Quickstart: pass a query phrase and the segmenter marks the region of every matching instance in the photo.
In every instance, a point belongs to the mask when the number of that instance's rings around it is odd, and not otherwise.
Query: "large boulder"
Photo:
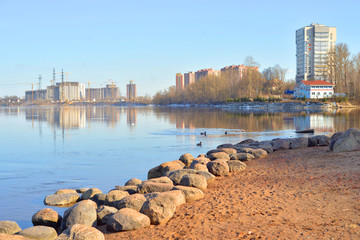
[[[125,208],[129,208],[133,209],[139,212],[143,204],[146,200],[145,196],[141,194],[132,194],[134,195],[127,196],[123,198],[123,199],[119,201],[116,207],[119,209]]]
[[[61,228],[64,230],[70,227],[75,224],[81,224],[89,226],[93,226],[95,227],[97,223],[97,215],[96,211],[97,207],[97,204],[91,200],[84,200],[66,210],[63,217],[61,225]]]
[[[98,225],[102,225],[106,224],[107,220],[109,219],[111,215],[117,212],[118,210],[117,208],[104,205],[102,205],[96,209],[97,215],[97,223]]]
[[[207,165],[209,172],[216,176],[227,176],[229,173],[229,167],[226,159],[219,159],[212,161],[207,164]]]
[[[192,169],[200,171],[208,171],[207,166],[206,168],[206,164],[205,164],[194,162],[193,161],[189,168],[190,169]]]
[[[151,226],[150,225],[150,218],[147,216],[133,209],[128,208],[125,208],[121,209],[110,217],[106,224],[108,232],[109,231],[115,232],[122,231],[134,230],[147,227]]]
[[[35,226],[39,225],[52,227],[56,229],[56,228],[60,227],[62,218],[55,210],[49,208],[45,208],[40,210],[32,216],[32,222],[34,226]]]
[[[185,164],[186,167],[189,167],[192,162],[194,159],[194,158],[190,153],[186,153],[182,155],[181,155],[179,159],[181,161]]]
[[[235,148],[231,147],[232,148],[220,148],[218,149],[222,152],[224,152],[229,155],[235,153],[237,153],[237,150]]]
[[[221,159],[225,159],[230,160],[229,154],[228,154],[224,152],[214,152],[216,153],[212,153],[208,155],[208,158],[211,160]]]
[[[86,192],[89,188],[79,188],[77,189],[76,190],[77,193],[82,193]]]
[[[104,205],[105,203],[105,201],[107,194],[103,193],[99,193],[95,194],[93,197],[92,196],[90,200],[94,201],[98,206]]]
[[[106,196],[105,201],[105,205],[112,206],[112,207],[116,207],[119,201],[123,199],[124,197],[129,196],[129,193],[127,191],[115,190],[111,190]]]
[[[290,149],[290,141],[286,139],[276,139],[274,140],[273,141],[273,149],[274,151]]]
[[[273,145],[271,143],[267,142],[261,142],[255,146],[258,146],[256,147],[262,149],[266,151],[268,152],[266,153],[272,153],[273,151]]]
[[[17,223],[12,221],[0,221],[0,234],[7,234],[11,235],[21,231],[21,229]]]
[[[186,166],[185,165],[182,161],[178,160],[173,161],[167,162],[161,164],[160,166],[162,167],[161,172],[162,176],[166,176],[168,172],[170,172],[176,170],[182,169]]]
[[[77,193],[77,191],[73,189],[61,189],[57,190],[54,194],[56,195],[57,194],[72,193]]]
[[[225,143],[225,144],[218,145],[217,148],[217,149],[228,148],[234,148],[234,145],[229,143]]]
[[[244,171],[246,168],[246,164],[238,160],[232,160],[228,162],[229,167],[229,171],[232,172],[237,172]]]
[[[317,135],[310,138],[314,139],[317,143],[317,146],[329,146],[330,144],[330,137],[323,135]]]
[[[184,192],[180,190],[172,190],[167,192],[155,193],[152,197],[151,195],[148,199],[152,198],[156,196],[161,196],[169,198],[175,203],[176,207],[180,206],[181,205],[186,203],[186,200]]]
[[[30,240],[30,239],[23,236],[17,235],[13,235],[0,233],[0,239],[3,240]]]
[[[337,132],[332,135],[330,139],[330,143],[329,147],[331,151],[333,151],[333,147],[335,143],[344,133],[343,131],[339,131],[341,132]]]
[[[76,203],[79,199],[80,197],[78,193],[64,193],[62,194],[57,194],[47,195],[44,200],[44,204],[46,205],[53,206],[59,206],[68,205]]]
[[[333,148],[333,152],[338,153],[338,152],[342,152],[351,151],[360,150],[360,130],[355,128],[350,128],[352,129],[348,129],[344,134],[340,136],[336,142],[334,144]]]
[[[182,170],[178,170],[168,173],[168,177],[173,181],[174,185],[179,185],[182,178],[184,174],[196,174],[201,175],[205,177],[207,181],[207,183],[210,183],[215,180],[215,176],[207,171],[200,171],[192,169],[180,169]]]
[[[134,194],[137,193],[137,189],[139,185],[129,185],[125,186],[117,186],[115,187],[117,190],[126,191],[130,194]],[[140,184],[141,186],[141,183]]]
[[[32,227],[25,229],[18,233],[20,235],[28,238],[34,240],[55,240],[58,236],[56,231],[54,228],[46,226],[36,226]]]
[[[148,172],[147,177],[148,179],[160,177],[162,176],[161,169],[162,171],[162,166],[159,165],[155,167],[150,169]]]
[[[154,178],[144,181],[145,182],[149,181],[152,182],[162,183],[173,184],[172,180],[170,179],[166,176],[161,176],[163,177]]]
[[[191,187],[182,186],[178,185],[173,188],[173,190],[180,190],[184,193],[185,197],[185,199],[187,203],[199,200],[203,198],[204,198],[204,192],[197,188]]]
[[[258,149],[250,148],[243,148],[239,151],[245,153],[249,153],[253,155],[255,158],[259,159],[264,157],[267,156],[267,151],[264,150],[259,148]]]
[[[176,205],[173,199],[167,196],[161,195],[157,195],[153,197],[148,199],[143,205],[140,211],[142,213],[146,215],[150,218],[151,224],[153,224],[157,225],[165,223],[171,219],[176,209]]]
[[[76,224],[62,232],[56,240],[105,240],[104,234],[95,228],[80,224]]]
[[[206,190],[207,186],[207,181],[205,177],[201,175],[195,174],[184,174],[180,182],[180,185],[184,186],[195,187],[201,189],[202,191]]]
[[[129,180],[125,183],[125,186],[137,186],[141,184],[142,182],[142,180],[135,178],[133,178]]]
[[[230,159],[233,160],[247,161],[251,161],[251,160],[255,159],[255,156],[249,153],[248,153],[240,152],[242,153],[232,154],[230,155]]]
[[[192,164],[194,163],[198,163],[206,165],[207,163],[211,161],[209,158],[203,157],[199,157],[195,158]]]
[[[143,182],[138,188],[138,193],[144,194],[154,192],[163,192],[172,190],[173,184],[162,183],[147,181],[143,181]]]
[[[81,196],[81,199],[84,200],[91,199],[95,194],[102,193],[102,191],[100,189],[96,188],[89,188],[88,190],[84,192]]]
[[[289,139],[290,143],[290,149],[296,149],[308,147],[308,138],[304,137],[298,137],[300,138],[295,138]]]
[[[242,141],[237,144],[238,145],[245,144],[249,144],[257,142],[256,141],[252,139],[246,139]]]

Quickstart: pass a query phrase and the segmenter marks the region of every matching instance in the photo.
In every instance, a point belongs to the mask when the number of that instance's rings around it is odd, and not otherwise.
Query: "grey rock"
[[[197,188],[191,187],[182,186],[178,185],[173,188],[173,190],[180,190],[184,193],[185,197],[185,199],[187,203],[199,200],[204,198],[204,192]]]
[[[144,194],[154,192],[163,192],[172,190],[173,184],[160,183],[147,181],[144,181],[138,188],[138,192],[142,194]]]
[[[125,186],[137,186],[141,184],[142,182],[142,180],[135,178],[133,178],[129,180],[125,183]]]
[[[111,190],[106,196],[105,201],[105,205],[112,206],[112,207],[116,207],[119,201],[123,199],[124,197],[129,196],[129,193],[127,191],[115,190]]]
[[[192,187],[195,187],[201,189],[202,191],[206,190],[207,186],[207,181],[205,177],[201,175],[195,174],[184,174],[180,182],[180,185]]]
[[[190,153],[186,153],[182,155],[181,155],[179,159],[181,161],[186,165],[184,166],[188,166],[186,167],[190,166],[190,165],[194,159],[194,158]]]
[[[225,159],[230,160],[230,158],[228,154],[224,152],[214,152],[216,153],[212,153],[208,155],[208,158],[211,160],[221,159]]]
[[[273,149],[274,151],[283,150],[290,149],[290,141],[285,139],[277,139],[273,141]]]
[[[107,194],[103,193],[99,193],[95,194],[93,197],[92,196],[90,200],[94,201],[97,205],[98,206],[104,205],[105,203],[105,201]]]
[[[55,195],[60,194],[69,193],[73,193],[77,194],[77,191],[73,189],[60,189],[58,190],[54,193]]]
[[[75,224],[69,228],[64,231],[56,240],[105,240],[104,234],[95,228],[80,224]]]
[[[86,192],[89,188],[79,188],[77,189],[76,190],[77,193],[82,193]]]
[[[62,217],[54,210],[49,208],[45,208],[40,210],[32,216],[32,222],[34,226],[35,226],[39,225],[52,227],[56,229],[61,226]]]
[[[237,153],[237,150],[234,148],[220,148],[218,149],[222,152],[224,152],[229,155],[235,153]]]
[[[0,221],[0,234],[7,234],[11,235],[21,231],[21,229],[17,223],[12,221]]]
[[[298,137],[300,138],[295,138],[289,139],[290,143],[290,149],[296,149],[308,147],[308,138],[304,137]]]
[[[229,157],[231,157],[231,160],[249,161],[253,160],[254,158],[255,160],[255,156],[249,153],[242,152],[242,153],[233,154]]]
[[[97,223],[98,225],[102,225],[106,224],[107,220],[109,219],[111,215],[117,212],[118,210],[117,208],[104,205],[102,205],[96,209],[97,215]]]
[[[330,142],[330,143],[329,147],[331,151],[333,151],[333,147],[335,143],[344,133],[345,132],[342,131],[334,133],[331,137]]]
[[[237,172],[244,171],[246,168],[246,164],[238,160],[233,160],[228,162],[229,167],[229,171],[232,172]]]
[[[120,209],[125,208],[129,208],[133,209],[139,212],[143,204],[146,200],[145,196],[141,194],[132,194],[134,195],[127,196],[118,202],[117,208]]]
[[[162,167],[161,172],[162,176],[167,176],[167,173],[176,170],[182,169],[186,166],[185,165],[182,161],[178,160],[176,160],[174,161],[166,162],[161,164],[160,166]]]
[[[18,235],[13,235],[0,233],[0,239],[3,240],[30,240],[29,238]]]
[[[188,174],[197,174],[201,175],[205,177],[207,181],[207,183],[210,183],[214,181],[215,180],[215,176],[207,171],[200,171],[192,169],[180,169],[182,170],[177,170],[169,173],[168,176],[173,182],[175,186],[176,185],[180,184],[181,178],[182,180],[183,175]]]
[[[149,199],[144,203],[140,212],[146,215],[150,218],[151,224],[153,224],[157,225],[165,223],[171,219],[176,209],[176,205],[172,199],[168,197],[159,195]]]
[[[193,162],[190,166],[189,169],[192,169],[202,171],[208,171],[206,164],[198,163],[197,162]]]
[[[246,139],[242,141],[237,144],[250,144],[256,142],[255,140],[251,139]]]
[[[55,240],[58,236],[56,231],[54,228],[46,226],[35,226],[33,227],[32,227],[25,229],[18,233],[19,235],[35,240]]]
[[[145,181],[147,182],[147,181],[160,183],[173,184],[172,180],[166,176],[161,176],[163,177],[153,178]]]
[[[54,206],[58,206],[67,205],[75,203],[79,200],[80,197],[79,194],[75,193],[66,193],[62,194],[55,194],[49,195],[45,197],[44,202],[45,205]]]
[[[360,150],[360,130],[355,128],[350,128],[352,129],[348,129],[343,135],[341,135],[335,143],[333,147],[333,152],[337,153],[339,152],[343,152]]]
[[[225,144],[222,144],[217,146],[217,149],[228,148],[234,148],[234,145],[229,143]]]
[[[319,135],[312,137],[317,140],[318,146],[329,146],[330,144],[330,137],[323,135]]]
[[[162,176],[161,169],[162,171],[162,166],[158,165],[160,166],[157,166],[149,170],[147,176],[148,179],[160,177]]]
[[[116,186],[116,188],[117,190],[126,191],[130,194],[134,194],[137,193],[138,186],[130,185],[126,186]]]
[[[84,200],[91,199],[95,194],[102,193],[102,191],[100,189],[96,188],[89,188],[88,190],[84,192],[81,196],[81,199]]]
[[[107,226],[107,230],[115,232],[122,231],[134,230],[142,228],[149,227],[150,225],[150,218],[147,216],[133,209],[128,208],[125,208],[121,209],[110,217],[106,224]]]
[[[93,226],[95,227],[97,223],[97,215],[96,211],[97,207],[96,203],[91,200],[83,200],[66,210],[63,217],[61,225],[61,228],[64,230],[70,227],[75,224],[81,224],[89,226]]]
[[[227,163],[225,161],[227,160],[221,159],[217,159],[219,160],[215,160],[208,163],[207,165],[209,172],[216,176],[227,176],[229,173],[229,167]]]
[[[181,205],[186,203],[186,200],[184,192],[180,190],[172,190],[170,191],[158,193],[153,194],[155,195],[149,197],[148,199],[152,198],[156,196],[161,196],[169,198],[175,203],[176,207],[180,206]]]

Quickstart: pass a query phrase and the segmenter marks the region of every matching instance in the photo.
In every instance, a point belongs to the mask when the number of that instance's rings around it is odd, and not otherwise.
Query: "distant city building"
[[[299,82],[295,88],[294,98],[299,98],[303,98],[302,97],[319,99],[324,98],[330,97],[335,94],[334,93],[334,84],[325,81],[319,80],[315,81],[303,81]]]
[[[30,90],[25,92],[25,101],[28,102],[37,101],[41,101],[46,100],[46,90]]]
[[[329,57],[328,53],[335,47],[337,37],[336,34],[336,27],[329,27],[322,25],[316,24],[312,24],[309,26],[301,28],[296,31],[296,64],[297,68],[296,73],[296,82],[299,83],[303,80],[321,80],[326,81],[328,78],[328,71],[329,73],[328,65]]]
[[[120,97],[119,88],[114,84],[107,84],[105,88],[101,88],[101,91],[100,96],[102,96],[102,99],[107,100],[115,100],[119,98]]]
[[[212,75],[218,76],[220,75],[220,71],[217,71],[212,68],[208,69],[203,69],[199,70],[196,72],[195,73],[195,80],[197,83],[200,79],[201,78]]]
[[[186,86],[193,84],[195,81],[195,73],[193,72],[187,72],[189,73],[184,73],[184,87],[188,87]]]
[[[258,71],[258,67],[250,67],[243,65],[230,65],[232,66],[228,66],[221,69],[221,73],[231,74],[236,79],[240,81],[242,80],[244,73],[245,75],[246,70],[250,68],[255,70]]]
[[[86,88],[86,100],[89,101],[98,101],[102,99],[103,99],[102,92],[100,88]]]
[[[177,73],[176,76],[176,88],[177,90],[181,89],[184,89],[184,78],[183,74],[179,73]]]
[[[78,82],[62,82],[60,83],[55,83],[57,84],[55,85],[59,87],[59,93],[60,101],[74,101],[85,100],[85,85]]]
[[[49,86],[47,86],[46,95],[46,99],[52,101],[56,101],[60,100],[60,97],[59,86],[53,85]]]
[[[137,98],[136,85],[137,84],[134,84],[132,80],[131,80],[129,84],[127,84],[127,99],[130,100],[135,100]]]

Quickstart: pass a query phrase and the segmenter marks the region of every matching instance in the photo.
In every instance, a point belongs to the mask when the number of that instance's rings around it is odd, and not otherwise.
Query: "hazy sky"
[[[26,89],[31,89],[31,85],[26,83],[38,82],[37,75],[42,74],[42,87],[49,85],[54,67],[58,73],[63,68],[65,72],[69,72],[69,81],[92,82],[90,87],[103,87],[110,78],[119,86],[122,95],[126,94],[126,84],[133,79],[137,85],[139,95],[153,95],[158,91],[175,84],[175,74],[207,68],[219,69],[225,66],[243,63],[245,57],[251,55],[261,65],[261,69],[278,64],[289,69],[288,79],[295,77],[295,30],[314,23],[337,27],[337,42],[347,43],[352,53],[360,53],[360,0],[327,1],[285,1],[269,0],[240,1],[171,0],[163,1],[77,0],[0,0],[0,96],[9,95],[23,96]],[[60,74],[56,74],[57,80],[60,80]]]

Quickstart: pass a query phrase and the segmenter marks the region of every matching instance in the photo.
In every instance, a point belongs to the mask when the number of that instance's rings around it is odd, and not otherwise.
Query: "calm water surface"
[[[181,154],[188,152],[196,156],[224,143],[236,143],[246,138],[265,140],[277,137],[292,137],[301,136],[294,133],[295,129],[315,128],[317,134],[328,134],[353,127],[360,128],[360,114],[358,110],[342,112],[310,113],[268,113],[228,112],[223,110],[138,107],[41,107],[32,108],[0,108],[0,164],[0,220],[8,220],[17,221],[22,228],[30,227],[32,214],[45,207],[43,201],[45,196],[63,188],[97,187],[106,192],[134,177],[145,180],[149,169],[163,162],[178,159]],[[65,208],[51,207],[62,214]],[[207,137],[200,135],[202,131],[207,131]],[[196,145],[201,141],[202,147]]]

